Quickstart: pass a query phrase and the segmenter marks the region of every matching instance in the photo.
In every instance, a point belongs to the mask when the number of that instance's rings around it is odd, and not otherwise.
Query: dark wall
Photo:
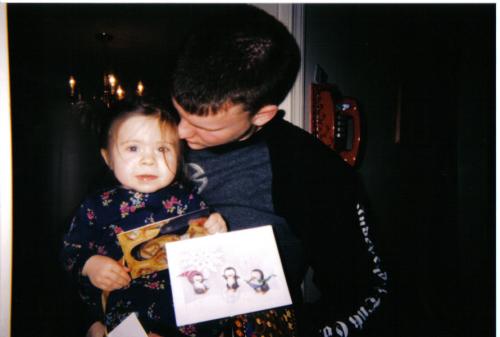
[[[358,169],[363,177],[371,203],[371,213],[378,247],[390,276],[390,295],[381,313],[391,322],[384,333],[388,336],[492,336],[494,329],[494,144],[495,107],[494,103],[495,75],[495,5],[306,5],[305,68],[306,88],[313,79],[314,68],[318,63],[327,73],[329,82],[337,84],[344,94],[358,99],[364,118],[364,153]],[[399,142],[395,141],[398,112],[400,117]]]

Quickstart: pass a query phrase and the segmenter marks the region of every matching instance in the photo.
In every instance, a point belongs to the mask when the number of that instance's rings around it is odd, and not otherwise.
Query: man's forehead
[[[230,101],[227,101],[220,105],[219,109],[214,109],[210,107],[205,111],[208,113],[203,113],[189,112],[180,104],[179,104],[175,98],[171,98],[175,108],[180,112],[190,115],[199,116],[214,116],[223,114],[234,113],[246,113],[243,103],[234,103]],[[206,110],[202,109],[201,108],[199,112]]]
[[[200,126],[214,126],[220,124],[224,124],[228,122],[243,119],[249,118],[249,112],[244,110],[243,105],[240,104],[236,105],[234,104],[225,106],[216,112],[205,115],[200,115],[192,114],[186,111],[176,103],[176,107],[181,117],[182,118],[194,124],[200,124]]]

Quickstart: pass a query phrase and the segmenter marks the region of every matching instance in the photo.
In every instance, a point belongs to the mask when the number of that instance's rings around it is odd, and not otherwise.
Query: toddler
[[[81,295],[84,301],[98,317],[102,317],[108,331],[114,328],[131,313],[136,313],[141,323],[150,336],[176,336],[188,329],[191,336],[195,327],[176,328],[175,323],[168,270],[159,271],[133,279],[129,275],[129,270],[121,261],[123,254],[117,238],[117,234],[155,222],[207,207],[193,189],[188,187],[183,178],[182,159],[176,121],[169,112],[154,105],[145,103],[120,102],[110,110],[110,117],[105,125],[101,145],[101,155],[117,180],[118,186],[91,194],[83,201],[72,221],[69,231],[65,236],[62,254],[64,267],[78,283]],[[203,226],[208,234],[227,231],[226,225],[220,214],[212,213]],[[89,331],[91,335],[102,336],[104,332],[102,323],[96,321]]]

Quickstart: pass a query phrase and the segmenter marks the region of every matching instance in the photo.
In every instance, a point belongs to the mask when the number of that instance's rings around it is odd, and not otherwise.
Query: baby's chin
[[[136,192],[144,194],[154,193],[160,190],[162,188],[154,187],[137,187],[122,185],[123,188]]]

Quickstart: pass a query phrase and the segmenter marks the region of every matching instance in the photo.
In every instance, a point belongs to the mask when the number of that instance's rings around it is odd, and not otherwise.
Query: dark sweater
[[[207,167],[208,182],[220,181],[219,188],[208,187],[200,193],[209,205],[224,214],[230,214],[229,225],[231,229],[245,223],[242,228],[273,223],[288,282],[299,316],[300,325],[305,337],[321,331],[321,336],[345,336],[348,330],[349,337],[361,330],[368,319],[376,309],[385,293],[387,275],[380,269],[380,260],[375,253],[373,243],[369,236],[361,186],[356,172],[333,151],[305,131],[283,120],[280,114],[247,140],[215,147],[201,151],[190,151],[187,161]],[[308,265],[314,270],[314,282],[322,294],[319,302],[304,309],[300,296],[300,285]],[[244,165],[255,162],[261,155],[260,165],[246,170]],[[219,169],[211,176],[211,166],[228,169]],[[249,152],[255,157],[250,161],[247,157]],[[255,184],[244,181],[255,179]],[[253,178],[241,178],[254,174]],[[231,174],[240,170],[242,174]],[[239,197],[245,195],[246,199]]]

